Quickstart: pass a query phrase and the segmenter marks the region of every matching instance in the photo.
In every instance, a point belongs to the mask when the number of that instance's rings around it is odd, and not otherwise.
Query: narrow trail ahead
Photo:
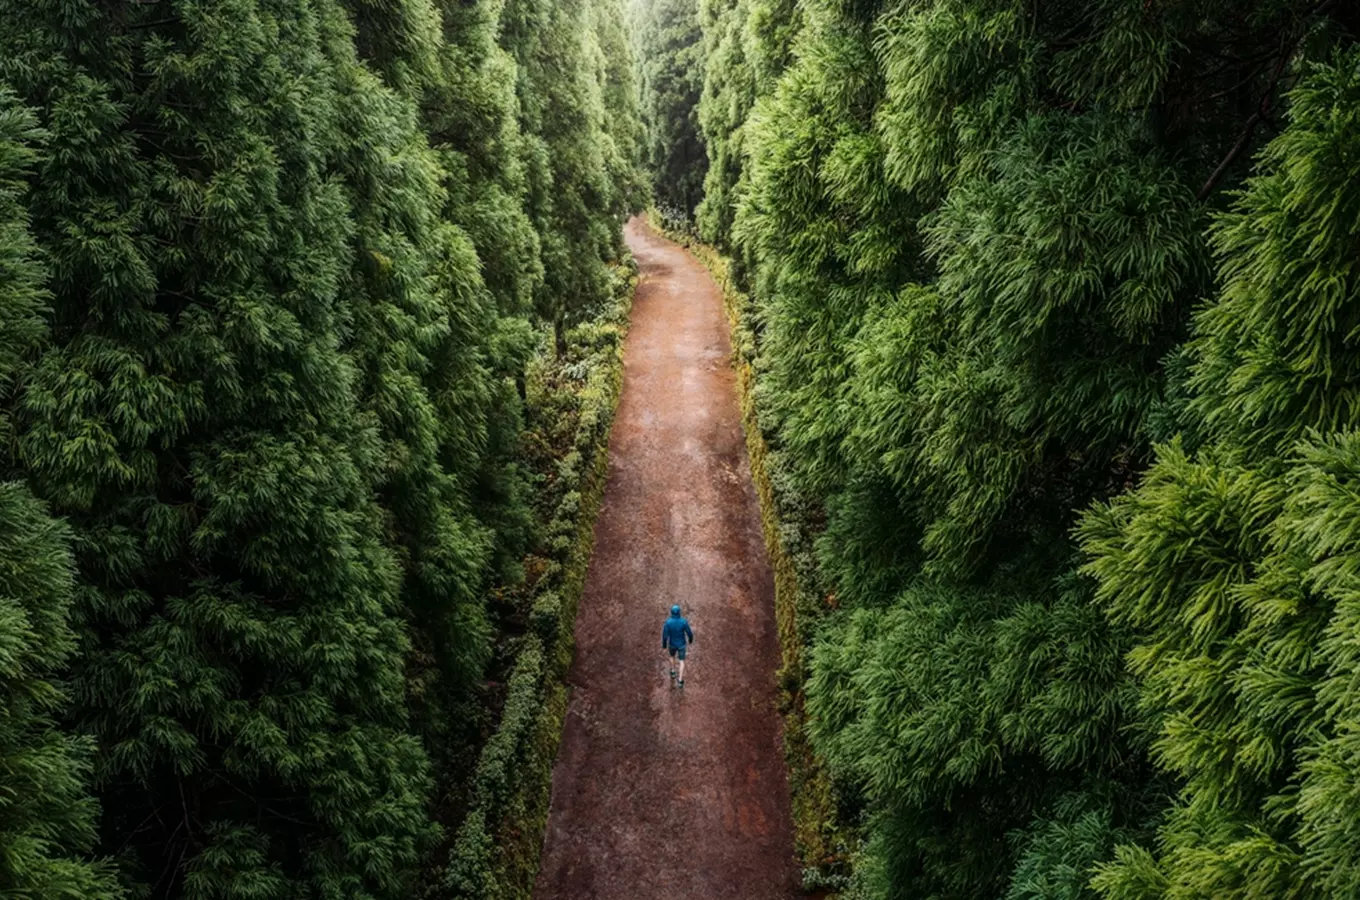
[[[721,295],[701,263],[635,218],[625,233],[642,272],[625,351],[625,384],[610,443],[609,472],[582,604],[575,627],[576,657],[570,677],[572,692],[561,750],[553,774],[552,805],[535,897],[546,900],[784,900],[792,895],[795,879],[789,807],[774,679],[779,660],[769,571],[743,437]],[[696,635],[683,690],[670,687],[660,645],[660,627],[672,602],[682,604]]]

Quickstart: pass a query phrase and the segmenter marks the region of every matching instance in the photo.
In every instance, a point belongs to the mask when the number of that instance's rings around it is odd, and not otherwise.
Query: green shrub
[[[562,686],[571,658],[574,623],[592,547],[594,520],[604,488],[609,433],[622,384],[622,341],[635,278],[615,277],[610,302],[597,321],[610,323],[603,329],[584,324],[567,332],[568,348],[562,359],[534,367],[536,381],[527,412],[529,420],[570,427],[569,448],[556,463],[545,461],[556,473],[541,508],[552,513],[542,530],[541,556],[546,551],[553,557],[542,566],[527,605],[528,633],[515,660],[500,720],[477,764],[470,808],[457,833],[440,886],[440,896],[473,900],[527,898],[533,887],[548,809],[552,767],[566,710],[566,691]],[[553,377],[574,358],[584,363],[585,381]],[[568,409],[570,419],[559,418]]]

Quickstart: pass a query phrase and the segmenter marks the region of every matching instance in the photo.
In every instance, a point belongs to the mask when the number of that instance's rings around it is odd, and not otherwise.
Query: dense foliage
[[[616,304],[621,215],[639,204],[637,107],[618,3],[253,0],[124,4],[0,2],[0,478],[0,692],[0,894],[37,897],[135,895],[162,897],[408,897],[449,852],[440,832],[458,823],[473,762],[500,706],[487,684],[509,660],[527,610],[488,602],[493,587],[522,579],[520,560],[543,535],[521,444],[526,375],[545,324],[562,330]]]
[[[619,222],[648,199],[731,255],[742,385],[753,387],[758,476],[776,539],[786,657],[799,814],[842,818],[798,826],[818,882],[862,898],[1328,898],[1360,895],[1360,508],[1360,5],[1309,0],[914,0],[655,0],[171,0],[137,3],[0,1],[0,895],[21,897],[358,898],[523,896],[530,888],[564,702],[563,677],[599,490],[629,288]],[[862,840],[837,849],[846,822]]]
[[[703,197],[697,211],[698,232],[705,240],[725,250],[739,252],[731,238],[738,197],[745,189],[745,144],[746,126],[757,98],[771,92],[778,77],[791,61],[792,43],[804,17],[801,7],[793,0],[700,0],[701,30],[704,50],[703,89],[697,112],[708,158]]]
[[[757,403],[771,451],[766,462],[806,591],[798,627],[811,652],[806,685],[809,732],[838,784],[843,815],[862,827],[849,890],[863,897],[1340,897],[1358,891],[1354,799],[1353,620],[1345,604],[1358,544],[1345,498],[1356,409],[1350,398],[1360,212],[1354,7],[1275,0],[1233,4],[936,0],[908,4],[711,0],[701,8],[706,75],[698,111],[709,160],[700,232],[735,255],[755,302]]]
[[[0,481],[0,786],[0,887],[13,897],[122,897],[105,867],[88,863],[85,857],[94,842],[96,808],[87,791],[90,748],[87,741],[59,728],[57,718],[68,699],[57,679],[77,643],[68,619],[72,596],[70,535],[18,480]],[[24,178],[34,161],[34,147],[41,140],[33,116],[7,92],[0,92],[0,398],[8,399],[28,374],[29,362],[45,340],[43,285],[46,275],[40,263],[23,204]],[[11,447],[12,425],[7,410],[0,407],[0,446]],[[2,456],[5,479],[19,475],[12,459]]]
[[[1360,519],[1355,504],[1360,446],[1356,401],[1360,378],[1353,342],[1360,316],[1360,194],[1360,52],[1352,50],[1311,71],[1290,96],[1289,124],[1261,156],[1257,174],[1212,232],[1221,263],[1219,292],[1195,314],[1186,420],[1195,439],[1162,446],[1138,489],[1089,516],[1081,529],[1105,606],[1134,637],[1129,663],[1140,684],[1139,702],[1154,737],[1151,756],[1176,779],[1177,795],[1152,850],[1125,848],[1099,875],[1103,890],[1116,895],[1153,890],[1170,897],[1349,896],[1360,891],[1356,746],[1360,709],[1360,623],[1356,589],[1360,554]]]
[[[679,226],[689,224],[702,197],[707,160],[698,120],[698,108],[704,73],[703,47],[696,0],[634,0],[630,11],[638,64],[642,119],[645,127],[645,157],[656,207]]]

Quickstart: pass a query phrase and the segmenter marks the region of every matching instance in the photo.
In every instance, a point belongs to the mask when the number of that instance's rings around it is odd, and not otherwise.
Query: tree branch
[[[1228,169],[1250,142],[1258,125],[1271,111],[1275,89],[1297,45],[1297,37],[1283,48],[1268,84],[1255,112],[1249,118],[1239,139],[1215,170],[1198,193],[1196,199],[1202,202],[1212,193]]]

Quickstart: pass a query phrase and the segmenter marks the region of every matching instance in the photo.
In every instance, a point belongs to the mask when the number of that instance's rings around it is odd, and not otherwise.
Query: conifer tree
[[[50,144],[32,182],[33,233],[52,265],[53,342],[30,377],[17,423],[20,452],[37,492],[71,520],[76,534],[81,652],[74,660],[75,719],[96,741],[106,847],[121,850],[129,874],[151,897],[405,897],[427,837],[428,763],[405,723],[405,632],[398,603],[399,567],[384,539],[374,488],[385,465],[379,419],[361,403],[360,372],[340,347],[358,317],[340,294],[354,267],[355,222],[331,164],[343,155],[345,115],[334,58],[325,52],[337,22],[335,6],[298,0],[246,0],[211,4],[185,3],[121,6],[0,4],[0,71],[38,111]]]
[[[507,520],[516,511],[499,509],[479,494],[484,475],[507,461],[495,457],[492,434],[496,417],[514,419],[516,398],[493,370],[494,346],[500,324],[495,299],[481,278],[479,257],[469,236],[456,224],[442,221],[447,177],[422,128],[417,103],[420,90],[438,89],[439,18],[427,0],[385,6],[386,17],[356,14],[354,28],[337,16],[328,45],[336,74],[342,132],[349,137],[335,161],[354,210],[353,266],[341,290],[355,317],[347,347],[360,369],[359,393],[377,420],[383,445],[375,488],[386,515],[386,530],[403,572],[402,606],[412,625],[413,654],[407,669],[417,728],[436,761],[469,756],[481,722],[477,713],[484,670],[492,648],[493,628],[483,599],[493,572],[493,548],[517,552],[511,535],[498,534],[490,522]],[[356,57],[357,48],[388,48],[363,65]],[[412,23],[424,24],[429,33],[412,33]],[[425,88],[406,73],[423,73]],[[368,66],[381,66],[386,84]]]
[[[0,480],[0,895],[29,898],[81,897],[98,900],[123,896],[107,866],[86,861],[95,839],[96,805],[89,792],[90,742],[63,730],[58,721],[68,699],[59,678],[77,645],[69,623],[73,567],[68,533],[19,481]],[[42,272],[22,202],[23,179],[34,163],[33,146],[38,139],[34,117],[0,86],[0,444],[6,457],[13,438],[9,410],[32,356],[44,338]],[[4,459],[4,477],[14,475],[12,460]]]
[[[625,214],[638,213],[645,207],[650,194],[643,167],[644,124],[641,120],[639,87],[637,83],[635,59],[628,31],[628,19],[623,0],[595,0],[590,7],[593,17],[592,27],[597,39],[605,116],[606,160],[610,183],[616,187],[617,196],[611,199],[610,206]]]
[[[702,196],[707,157],[699,127],[699,103],[703,82],[703,46],[696,0],[659,0],[635,3],[633,13],[639,66],[642,118],[646,131],[646,160],[657,205],[681,221],[690,221]]]
[[[732,228],[739,196],[745,191],[744,167],[747,154],[744,140],[746,125],[758,97],[770,95],[777,78],[791,62],[791,47],[802,23],[802,7],[793,0],[699,0],[699,14],[703,45],[703,83],[697,118],[708,159],[702,200],[696,212],[696,223],[702,238],[731,252],[738,249],[732,242]]]
[[[581,0],[508,0],[502,18],[501,41],[519,65],[518,97],[527,164],[528,189],[526,207],[539,237],[544,279],[534,292],[534,308],[541,319],[552,323],[559,352],[563,349],[565,329],[583,317],[608,292],[605,262],[613,257],[618,246],[617,228],[626,203],[611,181],[607,158],[605,89],[596,60],[600,42],[588,4]]]
[[[543,276],[538,237],[525,206],[528,187],[528,148],[520,129],[516,88],[520,73],[514,56],[497,42],[506,3],[467,3],[437,0],[440,29],[435,72],[423,94],[425,126],[444,166],[446,198],[443,216],[467,232],[476,248],[483,278],[503,314],[528,313]]]
[[[1192,307],[1213,288],[1205,226],[1280,109],[1302,57],[1325,51],[1350,25],[1313,4],[1264,2],[1229,8],[1196,2],[1071,4],[941,0],[904,5],[805,1],[780,22],[798,33],[786,57],[753,40],[759,11],[706,8],[703,21],[710,50],[702,118],[715,169],[700,217],[705,233],[721,239],[728,227],[757,303],[759,405],[780,492],[820,501],[825,520],[815,545],[818,575],[841,612],[823,620],[806,608],[801,631],[815,641],[808,698],[811,731],[852,805],[863,806],[869,845],[858,869],[869,897],[1090,896],[1090,881],[1070,876],[1074,865],[1088,872],[1122,846],[1148,846],[1170,777],[1149,762],[1146,712],[1123,658],[1133,639],[1128,621],[1103,619],[1070,534],[1082,509],[1127,487],[1151,457],[1151,445],[1185,422],[1184,341]]]
[[[1360,850],[1355,841],[1357,673],[1356,560],[1360,558],[1355,502],[1358,459],[1356,393],[1360,375],[1351,343],[1360,315],[1360,264],[1353,253],[1360,231],[1360,54],[1351,49],[1310,72],[1289,99],[1288,126],[1260,157],[1260,171],[1213,230],[1221,271],[1221,291],[1196,315],[1188,421],[1204,443],[1193,451],[1182,441],[1164,446],[1138,489],[1089,516],[1082,529],[1103,602],[1135,636],[1130,659],[1155,739],[1152,757],[1180,786],[1152,849],[1125,845],[1097,879],[1109,897],[1341,897],[1360,891]]]

